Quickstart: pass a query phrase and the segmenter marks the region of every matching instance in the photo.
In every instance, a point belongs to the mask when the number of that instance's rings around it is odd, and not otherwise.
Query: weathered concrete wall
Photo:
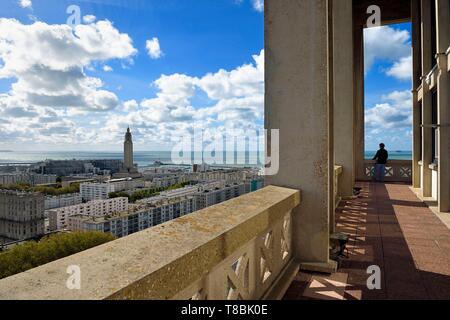
[[[418,90],[422,83],[421,78],[422,74],[421,65],[421,52],[420,48],[421,44],[420,42],[421,36],[421,23],[420,18],[421,4],[421,0],[412,0],[412,31],[413,53],[412,57],[413,59],[413,130],[413,158],[412,162],[413,180],[413,188],[420,188],[421,184],[421,169],[418,162],[422,159],[421,148],[421,129],[420,125],[421,113],[421,104],[418,100]]]
[[[437,38],[438,66],[439,72],[437,84],[438,90],[438,123],[441,125],[439,129],[439,139],[438,144],[439,154],[439,158],[438,171],[439,169],[438,186],[439,210],[442,212],[450,212],[450,74],[448,71],[448,59],[446,53],[450,45],[450,5],[449,0],[437,0]]]
[[[354,173],[355,169],[354,164],[354,112],[353,89],[354,83],[353,64],[353,19],[352,0],[345,1],[333,1],[333,40],[334,86],[334,126],[335,164],[342,166],[343,171],[339,180],[339,196],[344,197],[353,195],[353,189],[355,181]]]
[[[423,124],[429,127],[422,127],[422,160],[423,164],[421,182],[422,180],[422,192],[424,197],[432,197],[432,171],[429,167],[432,161],[432,130],[430,126],[432,123],[432,96],[427,83],[425,80],[426,76],[432,69],[432,62],[431,21],[431,11],[430,0],[422,0],[422,8],[421,12],[422,20],[422,69],[423,75],[422,86],[423,90],[422,109],[422,124]]]
[[[330,200],[330,171],[334,173],[334,168],[329,167],[329,145],[333,138],[329,134],[328,67],[328,49],[327,0],[266,0],[265,5],[265,34],[266,82],[265,119],[266,129],[280,129],[280,169],[278,175],[266,177],[269,184],[293,188],[302,190],[302,206],[294,212],[294,222],[293,233],[296,256],[302,262],[328,263],[329,219],[330,206],[335,206]]]

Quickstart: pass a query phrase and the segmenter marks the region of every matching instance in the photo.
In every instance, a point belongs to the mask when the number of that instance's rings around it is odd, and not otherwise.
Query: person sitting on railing
[[[375,156],[372,160],[376,160],[375,171],[375,180],[379,182],[384,182],[386,164],[389,157],[388,151],[385,149],[385,145],[386,144],[382,143],[378,146],[380,146],[380,150],[378,150]]]

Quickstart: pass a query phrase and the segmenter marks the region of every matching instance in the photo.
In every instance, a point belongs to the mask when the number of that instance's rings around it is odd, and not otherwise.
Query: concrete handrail
[[[171,221],[166,223],[50,263],[0,281],[0,299],[56,299],[60,300],[137,299],[186,299],[190,298],[227,299],[258,299],[265,296],[292,259],[290,218],[292,210],[300,204],[300,191],[271,186],[263,189]],[[74,276],[67,273],[73,265],[80,273],[80,288],[68,289],[67,280]],[[230,280],[233,286],[229,287]]]
[[[390,182],[412,182],[412,160],[388,160],[386,167],[386,172],[385,181]],[[364,177],[361,178],[361,180],[369,180],[373,179],[374,173],[374,168],[377,161],[369,160],[364,160]]]

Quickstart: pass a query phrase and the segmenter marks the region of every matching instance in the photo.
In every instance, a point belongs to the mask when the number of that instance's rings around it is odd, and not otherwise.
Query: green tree
[[[113,192],[108,194],[108,198],[112,199],[114,198],[125,197],[130,199],[130,195],[128,193],[124,192]]]
[[[40,242],[30,241],[22,245],[16,246],[9,250],[0,253],[0,279],[14,275],[42,265],[68,256],[111,241],[116,238],[109,233],[95,232],[75,232],[73,233],[64,233],[51,235],[44,238]]]

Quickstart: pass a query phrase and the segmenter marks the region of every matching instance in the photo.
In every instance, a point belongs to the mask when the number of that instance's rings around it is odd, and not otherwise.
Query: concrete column
[[[448,71],[448,62],[446,52],[450,45],[450,5],[449,0],[436,0],[437,20],[437,30],[438,40],[437,38],[438,65],[439,71],[437,84],[438,90],[438,116],[439,130],[438,151],[439,159],[438,168],[439,172],[438,185],[438,194],[439,210],[442,212],[450,212],[450,74]]]
[[[364,154],[365,144],[365,112],[364,75],[364,47],[363,26],[356,26],[354,30],[354,123],[354,153],[355,173],[356,179],[361,180],[365,178]]]
[[[431,35],[431,0],[422,0],[422,4],[421,8],[422,14],[422,69],[423,77],[422,84],[423,90],[422,113],[422,124],[426,126],[422,128],[422,158],[423,164],[422,187],[423,197],[431,197],[432,193],[432,171],[429,167],[432,161],[432,129],[428,126],[432,124],[432,93],[429,89],[425,79],[426,75],[431,71],[432,67],[431,60],[432,51],[431,44],[432,46]]]
[[[419,161],[421,160],[421,134],[420,122],[421,106],[418,100],[418,88],[421,84],[420,76],[422,76],[421,67],[421,28],[420,13],[421,7],[420,0],[412,0],[412,29],[413,57],[413,159],[412,163],[413,175],[413,188],[420,188],[421,182]]]
[[[311,270],[323,268],[329,271],[335,268],[335,264],[329,262],[329,220],[330,206],[335,206],[330,200],[330,174],[333,170],[329,164],[333,155],[329,153],[333,138],[330,130],[328,72],[329,57],[328,52],[328,15],[327,0],[265,0],[265,83],[266,87],[265,112],[265,125],[267,129],[280,129],[280,166],[278,174],[266,177],[268,184],[300,189],[302,193],[302,202],[299,208],[294,211],[293,230],[293,240],[295,257],[302,263],[302,268]]]
[[[344,197],[352,196],[355,181],[354,172],[354,134],[353,127],[354,119],[353,88],[354,84],[353,65],[353,0],[345,1],[333,1],[333,39],[334,83],[334,134],[335,156],[335,164],[342,165],[343,169],[338,188],[339,196]]]

